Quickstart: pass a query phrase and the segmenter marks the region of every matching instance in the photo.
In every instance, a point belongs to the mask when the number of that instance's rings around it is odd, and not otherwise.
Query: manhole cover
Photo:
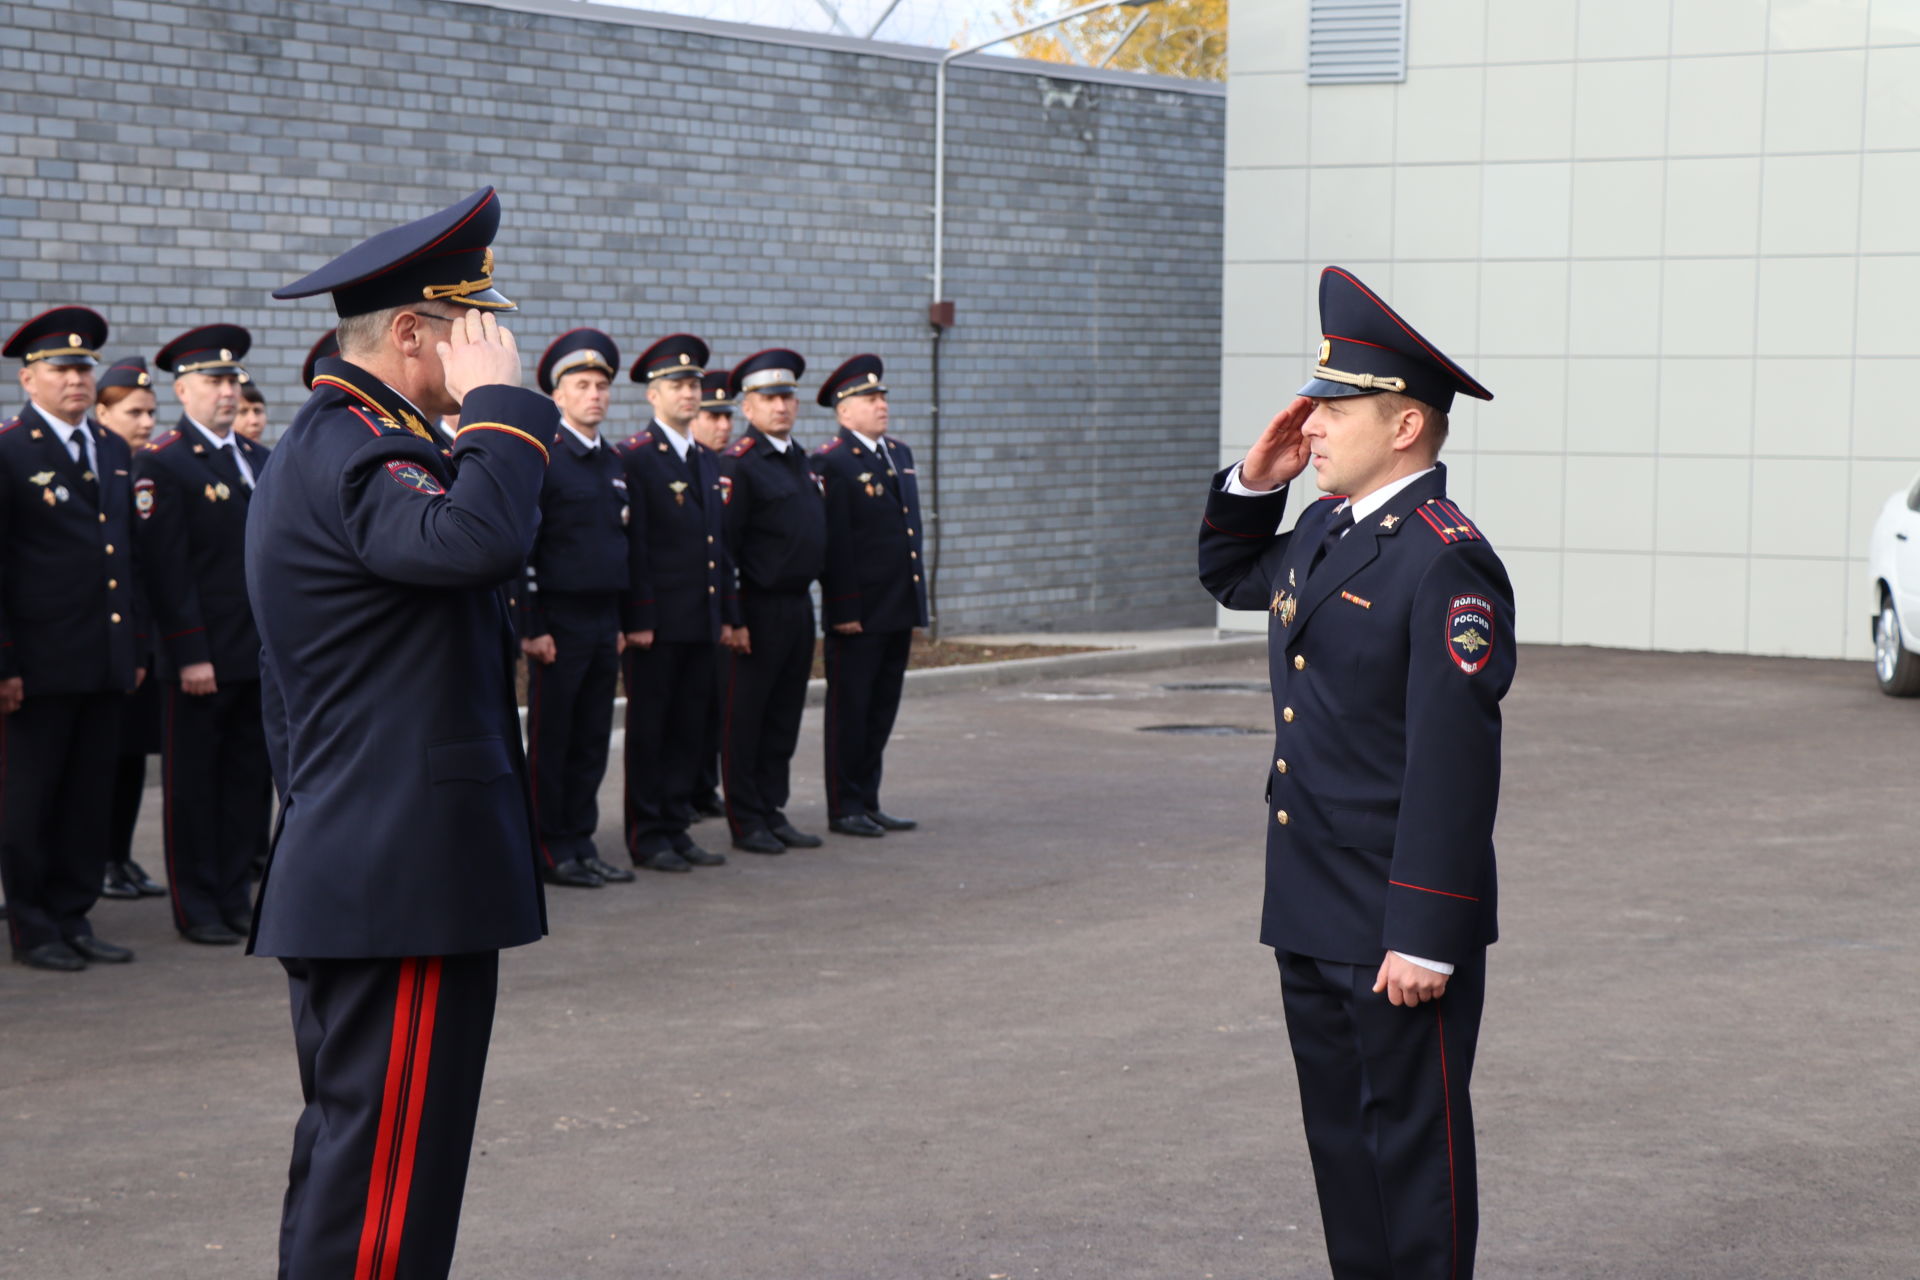
[[[1258,694],[1267,694],[1272,691],[1268,682],[1252,681],[1199,681],[1164,683],[1159,686],[1162,690],[1177,692],[1228,692]]]
[[[1231,725],[1209,724],[1170,724],[1143,726],[1139,727],[1139,731],[1153,733],[1189,736],[1264,736],[1268,730]]]

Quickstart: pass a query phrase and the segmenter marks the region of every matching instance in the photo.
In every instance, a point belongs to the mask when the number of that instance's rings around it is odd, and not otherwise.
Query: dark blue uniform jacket
[[[740,595],[803,593],[820,576],[824,566],[827,527],[824,508],[824,490],[797,441],[792,441],[786,454],[779,453],[756,427],[726,451],[731,461],[730,494],[725,507],[726,547],[735,567]]]
[[[631,513],[627,535],[630,578],[626,603],[627,630],[654,630],[657,643],[717,643],[727,578],[724,542],[724,495],[715,453],[692,441],[683,463],[656,422],[621,446]]]
[[[1224,492],[1225,471],[1214,478],[1199,539],[1200,580],[1227,608],[1269,611],[1271,683],[1276,717],[1276,750],[1268,769],[1267,882],[1261,941],[1279,949],[1338,962],[1377,966],[1386,950],[1456,964],[1497,938],[1494,828],[1501,762],[1501,701],[1515,673],[1514,612],[1510,583],[1499,557],[1445,495],[1445,468],[1415,480],[1333,546],[1310,578],[1307,567],[1340,501],[1325,498],[1305,510],[1291,534],[1276,534],[1287,495],[1237,496]]]
[[[451,463],[438,445],[409,430],[419,419],[401,396],[344,359],[320,361],[313,394],[276,447],[252,501],[247,532],[247,578],[263,642],[262,693],[270,756],[283,809],[249,948],[264,955],[343,958],[452,954],[497,949],[536,940],[545,926],[527,773],[514,697],[515,640],[500,584],[520,574],[530,549],[557,411],[550,400],[530,390],[490,385],[467,395]]]
[[[813,466],[825,484],[828,536],[822,590],[824,621],[828,626],[858,621],[866,633],[909,630],[929,623],[921,548],[923,531],[912,451],[904,444],[883,435],[879,454],[853,432],[844,428],[813,457]]]
[[[181,667],[210,661],[220,682],[257,679],[260,643],[246,589],[244,565],[245,532],[251,495],[245,484],[229,481],[210,461],[211,450],[198,430],[184,419],[177,428],[153,439],[133,460],[140,555],[157,641],[155,646],[161,678],[177,680]],[[271,451],[237,435],[234,442],[257,480]]]
[[[29,404],[18,417],[0,425],[0,679],[23,677],[26,696],[133,690],[135,670],[145,651],[144,602],[137,590],[130,449],[119,436],[87,421],[101,474],[89,482],[87,462],[74,462],[57,430]]]
[[[528,564],[528,580],[518,599],[524,612],[523,633],[532,638],[550,633],[551,626],[542,603],[543,594],[602,596],[611,601],[623,598],[628,584],[627,538],[628,486],[622,462],[610,441],[602,435],[596,448],[585,447],[571,432],[557,427],[550,447],[551,459],[541,492],[539,528]]]

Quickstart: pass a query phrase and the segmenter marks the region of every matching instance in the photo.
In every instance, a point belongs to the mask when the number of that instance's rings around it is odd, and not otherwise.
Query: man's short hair
[[[1432,442],[1436,453],[1445,445],[1450,427],[1448,413],[1420,400],[1397,392],[1378,392],[1382,417],[1393,417],[1409,409],[1418,411],[1422,414],[1425,425],[1423,435]]]
[[[403,305],[339,319],[336,335],[342,356],[350,358],[354,355],[368,355],[377,347],[390,327],[394,317],[411,307]]]

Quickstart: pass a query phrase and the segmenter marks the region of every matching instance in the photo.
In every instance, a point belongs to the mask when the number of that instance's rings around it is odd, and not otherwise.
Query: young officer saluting
[[[559,428],[552,400],[522,387],[516,343],[494,317],[514,306],[491,286],[498,197],[490,187],[438,213],[377,235],[274,296],[333,295],[341,358],[317,361],[313,394],[282,436],[249,510],[247,578],[262,639],[263,696],[269,749],[283,808],[256,915],[252,951],[280,958],[287,969],[305,1109],[297,1126],[280,1238],[280,1274],[290,1280],[358,1275],[445,1277],[451,1263],[497,988],[498,950],[539,939],[546,923],[513,683],[516,641],[501,586],[521,573],[533,540],[549,445]],[[457,410],[464,422],[449,459],[426,421]]]
[[[1329,1255],[1336,1277],[1471,1277],[1477,1228],[1474,1136],[1468,1094],[1484,993],[1486,948],[1496,937],[1493,831],[1502,752],[1500,702],[1514,675],[1513,595],[1501,560],[1446,494],[1446,467],[1437,461],[1455,393],[1491,400],[1491,394],[1351,275],[1335,266],[1322,274],[1320,363],[1298,397],[1271,422],[1241,463],[1215,477],[1198,545],[1201,582],[1227,608],[1267,611],[1278,749],[1268,778],[1267,883],[1261,940],[1275,949]],[[1325,498],[1304,510],[1293,533],[1278,533],[1290,482],[1311,463]]]

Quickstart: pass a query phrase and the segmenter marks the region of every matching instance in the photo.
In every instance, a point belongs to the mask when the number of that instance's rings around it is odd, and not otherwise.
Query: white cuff
[[[1445,975],[1451,975],[1454,971],[1454,964],[1426,959],[1400,952],[1392,952],[1404,960],[1421,967]]]
[[[1270,496],[1274,493],[1285,491],[1284,485],[1272,490],[1262,491],[1254,490],[1241,483],[1239,478],[1242,464],[1236,463],[1228,474],[1223,490],[1231,495],[1258,497]]]

